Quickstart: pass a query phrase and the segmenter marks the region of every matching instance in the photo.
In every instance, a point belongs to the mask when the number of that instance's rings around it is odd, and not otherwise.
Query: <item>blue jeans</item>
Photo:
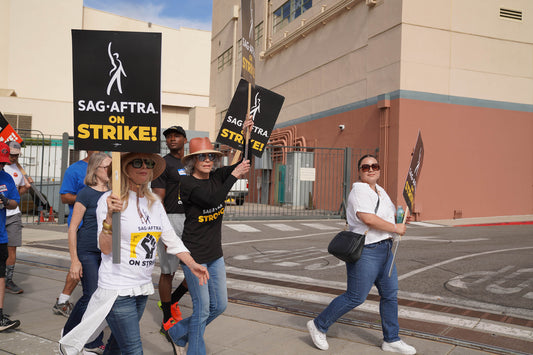
[[[188,354],[201,355],[206,355],[205,343],[203,337],[205,331],[205,327],[218,316],[223,313],[227,306],[227,295],[225,266],[223,257],[206,264],[201,264],[207,267],[210,277],[207,283],[200,287],[198,279],[186,265],[181,265],[186,279],[193,305],[193,312],[191,316],[181,321],[169,329],[168,333],[176,344],[183,347],[188,343]]]
[[[148,296],[118,296],[111,310],[106,318],[108,324],[111,330],[112,334],[105,348],[104,355],[139,355],[143,354],[142,344],[139,323],[144,311]]]
[[[81,279],[83,294],[75,305],[63,329],[63,335],[65,335],[80,323],[92,295],[98,287],[98,272],[101,261],[101,252],[86,252],[78,251],[78,257],[82,265],[83,275]],[[103,331],[95,340],[90,343],[86,344],[86,347],[91,348],[97,347],[103,344]]]
[[[347,273],[347,291],[333,300],[319,315],[314,321],[317,329],[324,333],[326,333],[331,325],[339,318],[365,301],[370,291],[373,284],[375,284],[380,294],[380,314],[381,318],[383,335],[386,342],[393,342],[399,340],[398,305],[397,299],[398,283],[396,267],[394,266],[390,279],[388,276],[389,269],[392,262],[392,241],[388,240],[380,243],[376,243],[365,246],[360,259],[355,263],[346,263]]]

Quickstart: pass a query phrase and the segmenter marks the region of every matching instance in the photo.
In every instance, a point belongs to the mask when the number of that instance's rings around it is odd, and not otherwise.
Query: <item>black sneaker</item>
[[[160,329],[160,334],[164,336],[165,336],[165,337],[168,342],[172,342],[172,341],[169,335],[167,330],[165,330],[163,323]]]
[[[4,315],[2,319],[0,321],[0,332],[10,329],[12,329],[16,328],[20,326],[20,322],[21,321],[17,320],[12,321]]]

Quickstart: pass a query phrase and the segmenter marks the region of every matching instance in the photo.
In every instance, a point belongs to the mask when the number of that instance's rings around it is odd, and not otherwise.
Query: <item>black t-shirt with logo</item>
[[[222,222],[225,206],[225,201],[228,193],[237,179],[231,174],[237,165],[237,164],[226,167],[219,168],[210,174],[209,179],[198,179],[192,176],[186,176],[181,179],[181,196],[185,209],[186,217],[182,239],[184,244],[190,251],[193,258],[199,263],[207,263],[215,260],[223,256],[221,241],[221,234]]]
[[[163,204],[167,213],[171,214],[180,213],[185,213],[183,205],[178,199],[179,191],[179,185],[182,178],[186,176],[185,170],[181,160],[168,153],[164,158],[166,162],[166,168],[162,174],[156,179],[152,181],[151,186],[153,188],[160,188],[165,189],[165,197],[163,201]]]

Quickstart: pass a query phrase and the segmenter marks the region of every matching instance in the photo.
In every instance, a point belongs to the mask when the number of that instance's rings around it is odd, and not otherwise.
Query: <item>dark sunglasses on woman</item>
[[[146,158],[142,159],[138,158],[137,159],[133,159],[129,164],[132,165],[133,168],[142,168],[143,164],[143,162],[147,169],[153,169],[155,166],[155,161],[151,159]]]
[[[212,153],[201,153],[197,155],[197,157],[198,161],[202,162],[206,160],[207,157],[210,161],[215,162],[217,158],[216,154]]]
[[[362,164],[360,168],[362,172],[369,172],[371,167],[373,171],[379,171],[380,169],[380,165],[378,164],[370,164],[372,165],[366,164]]]

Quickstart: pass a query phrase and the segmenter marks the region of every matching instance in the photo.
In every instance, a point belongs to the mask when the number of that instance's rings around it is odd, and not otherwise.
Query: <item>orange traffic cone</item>
[[[40,215],[39,222],[45,222],[44,215],[44,213],[41,209]]]
[[[50,208],[48,220],[48,222],[55,222],[53,209],[51,206]]]

